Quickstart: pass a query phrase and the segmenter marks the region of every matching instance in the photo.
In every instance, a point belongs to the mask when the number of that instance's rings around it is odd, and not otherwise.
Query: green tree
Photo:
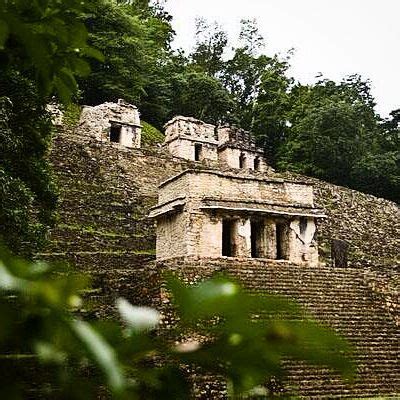
[[[120,97],[141,107],[141,100],[146,97],[146,87],[151,84],[162,66],[170,56],[169,47],[172,36],[172,29],[168,21],[168,17],[161,13],[161,9],[149,7],[149,1],[122,1],[100,0],[92,5],[91,10],[85,18],[85,24],[89,33],[89,43],[101,51],[104,55],[104,61],[92,60],[91,65],[92,74],[80,81],[80,88],[82,92],[82,102],[89,105],[99,104],[106,101],[115,101]]]
[[[87,44],[87,33],[83,23],[78,21],[84,11],[84,3],[79,0],[67,0],[61,2],[57,0],[30,1],[20,0],[0,0],[0,67],[3,71],[7,69],[15,69],[33,80],[37,85],[41,98],[57,93],[61,101],[68,101],[77,89],[76,76],[87,76],[90,71],[86,58],[91,56],[101,60],[101,54]]]
[[[270,57],[262,53],[264,46],[264,40],[259,31],[256,20],[242,20],[239,41],[240,46],[234,50],[234,54],[231,59],[227,60],[222,79],[225,86],[231,93],[236,103],[232,119],[242,128],[253,132],[261,145],[265,149],[269,163],[274,165],[277,148],[282,143],[286,129],[286,115],[289,105],[289,91],[292,81],[286,74],[289,66],[288,59],[282,59],[277,56]]]
[[[187,116],[191,116],[205,121],[211,123],[217,124],[229,120],[232,111],[234,107],[234,102],[228,91],[224,88],[221,82],[215,78],[203,72],[195,72],[188,69],[185,72],[175,75],[172,80],[172,86],[174,94],[174,100],[172,106],[175,113]]]
[[[199,70],[206,73],[210,76],[215,77],[223,71],[225,63],[223,57],[225,51],[228,43],[227,33],[221,29],[221,27],[215,22],[212,24],[208,23],[204,18],[198,18],[196,21],[196,35],[195,33],[196,42],[195,46],[190,55],[193,65]]]
[[[383,197],[396,201],[398,204],[400,201],[400,110],[391,111],[390,117],[379,124],[379,134],[374,139],[373,145],[369,148],[367,153],[353,165],[352,177],[358,189]]]
[[[61,101],[68,102],[77,90],[76,77],[85,75],[90,71],[86,57],[101,58],[100,53],[86,44],[87,33],[84,26],[78,19],[84,13],[83,2],[76,0],[68,0],[61,2],[57,0],[28,1],[18,0],[0,0],[0,113],[1,117],[0,132],[0,239],[9,245],[13,251],[26,254],[33,252],[44,240],[48,226],[53,222],[56,203],[56,191],[47,157],[51,141],[52,125],[45,107],[51,96],[56,94]]]
[[[33,83],[16,72],[11,72],[0,75],[0,92],[3,96],[0,105],[0,111],[2,115],[2,125],[0,129],[0,204],[0,241],[6,243],[10,248],[19,253],[29,254],[43,244],[47,230],[53,222],[56,205],[57,193],[49,164],[46,158],[52,135],[52,126],[43,99],[39,96],[36,88]]]
[[[280,148],[278,156],[278,164],[280,168],[288,169],[318,177],[339,184],[352,185],[352,169],[356,162],[366,155],[373,143],[375,136],[379,134],[378,125],[378,117],[374,110],[374,106],[368,82],[363,82],[359,76],[352,76],[338,84],[328,80],[323,80],[312,86],[305,86],[297,85],[291,92],[292,105],[288,117],[291,127],[286,139]]]

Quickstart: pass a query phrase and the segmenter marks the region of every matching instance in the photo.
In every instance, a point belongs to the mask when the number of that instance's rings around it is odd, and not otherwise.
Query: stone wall
[[[49,246],[40,257],[67,261],[84,271],[93,271],[97,269],[97,261],[102,263],[109,278],[126,269],[126,276],[132,275],[131,271],[141,267],[141,260],[154,259],[156,246],[155,225],[147,216],[150,208],[157,204],[158,184],[170,177],[189,168],[202,168],[201,164],[175,158],[158,148],[140,149],[127,149],[108,143],[101,143],[90,138],[61,131],[54,143],[51,158],[61,191],[59,210],[60,217],[58,226],[51,233]],[[302,176],[273,174],[274,177],[307,181],[314,186],[315,205],[324,208],[328,218],[319,221],[318,239],[320,255],[323,262],[330,263],[330,242],[333,237],[348,240],[350,246],[350,266],[359,268],[374,265],[377,271],[398,271],[400,219],[398,206],[392,202]],[[265,178],[272,178],[270,173]],[[260,174],[253,175],[259,178]]]
[[[110,141],[111,129],[114,126],[120,130],[118,142],[123,146],[137,148],[141,148],[141,129],[139,112],[136,106],[126,103],[121,99],[116,103],[107,102],[96,106],[84,106],[82,110],[80,120],[76,132],[83,137],[90,136],[100,141]]]
[[[306,184],[302,184],[301,181],[290,181],[282,179],[278,177],[274,178],[272,175],[264,177],[254,175],[242,176],[231,173],[225,173],[210,170],[199,173],[195,171],[184,172],[181,176],[172,178],[161,184],[159,202],[163,203],[183,194],[187,194],[189,198],[198,199],[206,197],[224,200],[231,200],[235,201],[239,200],[258,199],[268,201],[272,204],[290,204],[313,207],[313,190],[312,186]]]
[[[188,170],[160,184],[158,206],[152,209],[151,216],[157,219],[157,258],[162,259],[186,255],[215,257],[228,256],[266,258],[270,256],[281,259],[288,259],[296,263],[304,263],[318,265],[318,249],[314,238],[315,226],[314,217],[322,216],[322,211],[313,208],[313,191],[312,186],[280,179],[249,177],[241,177],[231,174],[214,171]],[[278,228],[284,231],[278,233]]]
[[[187,160],[205,162],[204,163],[217,166],[218,161],[218,157],[217,144],[213,142],[207,141],[198,140],[194,138],[188,138],[183,136],[179,136],[168,142],[166,145],[165,145],[169,152],[172,156],[177,157]],[[201,150],[199,153],[199,158],[197,161],[195,156],[196,150],[196,144],[201,146]]]
[[[259,153],[254,151],[244,150],[231,146],[225,146],[218,149],[218,155],[221,167],[225,167],[238,169],[251,170],[256,170],[262,173],[269,172],[267,171],[272,170],[266,163],[263,153]],[[244,157],[243,165],[241,165],[241,157]],[[255,162],[256,158],[258,161],[257,165]]]
[[[279,174],[286,179],[300,179],[313,185],[315,198],[315,205],[324,209],[328,218],[319,220],[319,238],[320,250],[324,259],[330,262],[330,245],[333,238],[341,239],[349,242],[349,257],[350,265],[363,267],[367,266],[384,267],[398,271],[400,264],[400,208],[396,203],[364,193],[331,184],[315,179],[291,173]]]
[[[167,122],[164,126],[165,130],[165,141],[168,142],[173,139],[179,136],[187,136],[201,140],[208,141],[213,141],[217,143],[218,138],[216,134],[216,128],[213,124],[208,124],[200,120],[190,117],[176,116],[171,120]]]

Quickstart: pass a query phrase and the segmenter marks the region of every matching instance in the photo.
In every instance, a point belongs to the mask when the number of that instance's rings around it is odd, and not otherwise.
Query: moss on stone
[[[163,133],[148,123],[144,121],[141,122],[142,126],[142,144],[145,145],[154,145],[158,143],[163,143],[164,139],[164,137]]]
[[[79,105],[71,103],[65,107],[63,114],[63,123],[66,127],[73,128],[77,126],[79,122],[81,112],[81,108]]]

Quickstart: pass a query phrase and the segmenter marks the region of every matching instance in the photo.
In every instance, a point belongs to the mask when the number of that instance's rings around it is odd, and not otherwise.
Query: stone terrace
[[[160,270],[173,270],[187,282],[194,282],[210,276],[216,272],[222,272],[240,280],[249,291],[259,293],[272,293],[286,296],[297,301],[310,315],[323,324],[331,327],[342,336],[346,337],[354,347],[356,361],[358,365],[356,380],[352,383],[342,381],[339,376],[328,369],[320,368],[288,361],[285,365],[288,372],[288,377],[284,384],[286,390],[297,392],[301,397],[318,399],[327,398],[356,398],[383,395],[387,397],[398,398],[400,391],[400,332],[389,313],[383,311],[381,305],[373,295],[363,273],[356,269],[302,267],[281,262],[277,263],[258,261],[246,262],[242,260],[228,259],[216,261],[215,259],[194,259],[186,258],[160,262],[159,266]],[[207,399],[212,398],[205,388],[200,388],[201,398]]]
[[[313,398],[330,398],[329,393],[338,398],[400,394],[399,377],[393,373],[399,370],[399,332],[386,310],[395,315],[398,310],[398,257],[400,224],[399,209],[394,203],[313,179],[302,177],[314,185],[316,205],[324,208],[329,218],[321,222],[319,234],[320,251],[329,265],[329,244],[332,237],[349,240],[351,247],[351,268],[345,270],[327,268],[302,269],[270,264],[227,264],[223,266],[196,262],[185,271],[192,280],[211,274],[213,270],[226,269],[242,279],[247,286],[258,290],[285,294],[295,298],[323,322],[332,326],[358,345],[361,376],[351,390],[346,384],[323,372],[299,365],[291,367],[291,385],[298,385],[303,396]],[[204,168],[201,163],[177,159],[157,148],[127,149],[112,143],[100,143],[96,140],[61,131],[54,143],[51,158],[60,188],[59,224],[51,233],[49,246],[37,257],[52,261],[66,261],[74,268],[92,275],[93,289],[87,294],[94,305],[90,317],[112,316],[115,297],[123,296],[135,304],[152,304],[158,289],[158,277],[154,268],[155,250],[155,226],[147,217],[149,209],[157,203],[157,187],[160,182],[189,168]]]

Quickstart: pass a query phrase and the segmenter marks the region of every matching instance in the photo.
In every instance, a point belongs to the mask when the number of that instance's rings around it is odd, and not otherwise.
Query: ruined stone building
[[[249,133],[230,127],[217,127],[192,118],[176,117],[166,124],[164,146],[142,145],[139,114],[136,108],[121,101],[84,108],[79,124],[73,131],[66,127],[60,130],[52,148],[51,159],[60,187],[60,223],[52,230],[50,244],[40,256],[43,260],[69,263],[73,269],[90,274],[94,287],[87,295],[92,305],[90,314],[94,319],[112,316],[116,297],[124,297],[133,304],[163,308],[166,300],[162,279],[164,270],[172,271],[188,283],[194,283],[220,272],[240,281],[246,291],[262,294],[276,294],[295,300],[307,315],[343,336],[353,345],[358,376],[351,382],[344,381],[332,370],[303,363],[285,363],[286,378],[282,383],[287,393],[310,399],[334,399],[371,397],[400,398],[399,309],[398,303],[400,210],[393,202],[307,177],[271,171],[262,151],[258,149]],[[345,240],[349,244],[348,267],[333,266],[330,248],[333,239]],[[213,399],[217,390],[208,382],[201,390],[202,399]]]
[[[136,106],[130,104],[119,98],[118,103],[107,102],[96,106],[85,106],[82,111],[77,131],[84,135],[90,134],[91,136],[100,141],[117,143],[129,148],[141,148],[141,128],[139,112]]]
[[[238,128],[227,126],[222,126],[218,127],[193,118],[178,116],[167,122],[165,126],[165,140],[164,145],[173,156],[189,160],[215,163],[219,163],[223,167],[257,171],[261,173],[268,170],[263,151],[257,147],[254,139],[250,133]]]
[[[162,183],[159,188],[159,204],[151,210],[150,216],[157,220],[157,245],[156,249],[157,259],[161,260],[177,257],[227,257],[284,260],[298,264],[318,265],[318,251],[315,237],[316,231],[315,219],[324,216],[323,211],[314,207],[312,186],[299,182],[292,182],[281,179],[264,179],[253,176],[244,177],[212,170],[187,170]]]

